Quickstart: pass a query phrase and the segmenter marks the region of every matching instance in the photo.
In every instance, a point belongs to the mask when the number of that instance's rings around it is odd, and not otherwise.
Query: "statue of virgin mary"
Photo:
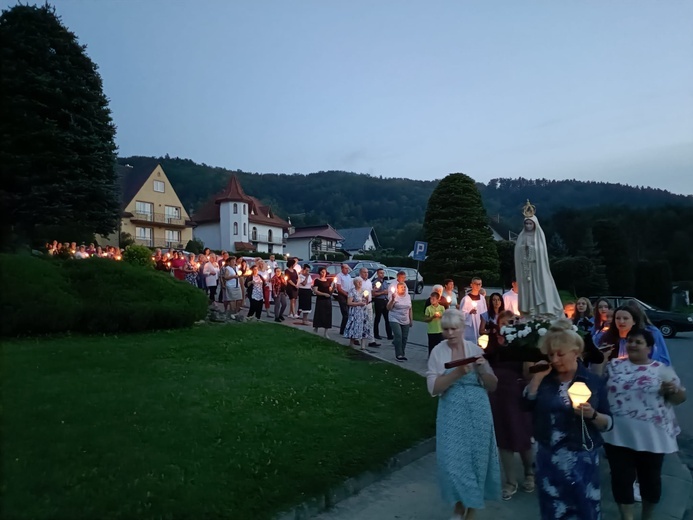
[[[524,220],[523,229],[518,236],[514,250],[515,270],[518,287],[518,305],[522,315],[552,315],[560,318],[564,315],[563,306],[550,270],[547,245],[544,233],[535,214],[536,209],[528,200],[523,209]]]

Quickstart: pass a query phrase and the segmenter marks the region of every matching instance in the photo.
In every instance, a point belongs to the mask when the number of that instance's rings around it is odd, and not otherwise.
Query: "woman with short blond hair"
[[[524,392],[524,401],[533,414],[533,432],[537,444],[536,463],[536,476],[541,516],[543,520],[562,518],[579,518],[583,520],[599,520],[600,513],[599,449],[603,443],[601,432],[611,428],[612,422],[605,384],[601,377],[589,372],[579,360],[584,348],[583,339],[574,331],[572,321],[565,319],[555,320],[540,342],[540,351],[550,359],[550,364],[545,361],[538,362],[536,367],[545,369],[535,373]],[[569,390],[575,382],[584,383],[591,392],[589,399],[577,407],[573,407]]]

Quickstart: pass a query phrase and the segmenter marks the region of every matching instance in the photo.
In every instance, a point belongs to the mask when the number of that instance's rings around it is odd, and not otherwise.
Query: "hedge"
[[[0,258],[0,282],[3,288],[0,298],[0,307],[3,317],[0,327],[0,335],[11,336],[68,332],[115,333],[188,327],[207,315],[207,298],[203,292],[162,272],[154,271],[107,259],[68,260],[64,261],[27,256],[2,254]]]

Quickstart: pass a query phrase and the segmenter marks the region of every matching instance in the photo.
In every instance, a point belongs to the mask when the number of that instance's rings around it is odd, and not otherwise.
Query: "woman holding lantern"
[[[412,304],[406,283],[402,282],[390,283],[390,297],[387,305],[388,317],[393,334],[396,359],[399,362],[407,361],[405,354],[407,341],[413,318],[412,313]]]
[[[633,484],[637,475],[642,499],[642,520],[652,519],[653,510],[661,495],[661,472],[664,454],[678,452],[676,438],[680,430],[672,407],[686,401],[686,391],[676,373],[662,362],[651,359],[655,343],[655,337],[646,329],[632,329],[627,336],[627,358],[612,360],[607,367],[609,403],[613,414],[614,428],[604,435],[605,449],[611,469],[611,479],[613,496],[619,507],[622,520],[633,520],[634,489]]]
[[[572,321],[560,319],[554,322],[539,344],[540,351],[549,357],[550,364],[543,360],[529,370],[535,373],[524,392],[524,401],[533,414],[533,425],[534,437],[537,443],[536,472],[541,518],[545,520],[576,518],[583,520],[597,520],[600,516],[600,488],[598,448],[603,444],[601,432],[611,428],[612,422],[604,379],[587,371],[579,360],[585,344],[579,334],[572,330]]]
[[[476,509],[484,508],[486,500],[496,500],[500,493],[500,475],[492,414],[487,393],[496,390],[497,379],[483,355],[483,350],[475,344],[464,340],[465,319],[458,310],[444,311],[441,321],[444,340],[433,349],[428,361],[427,386],[431,395],[439,397],[436,425],[437,458],[439,478],[443,499],[454,506],[453,519],[474,519]],[[459,365],[446,369],[446,364]]]

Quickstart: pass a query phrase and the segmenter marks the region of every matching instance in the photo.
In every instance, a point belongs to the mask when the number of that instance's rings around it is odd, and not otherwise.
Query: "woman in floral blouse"
[[[681,432],[672,407],[686,401],[686,391],[672,368],[650,358],[655,342],[653,335],[645,329],[633,329],[628,333],[626,346],[627,358],[611,360],[607,368],[608,384],[608,398],[614,422],[613,430],[604,434],[605,448],[611,469],[612,492],[621,512],[622,520],[632,520],[634,499],[633,483],[637,477],[642,498],[642,518],[646,520],[652,518],[652,512],[661,495],[661,471],[664,454],[678,452],[676,436]]]

